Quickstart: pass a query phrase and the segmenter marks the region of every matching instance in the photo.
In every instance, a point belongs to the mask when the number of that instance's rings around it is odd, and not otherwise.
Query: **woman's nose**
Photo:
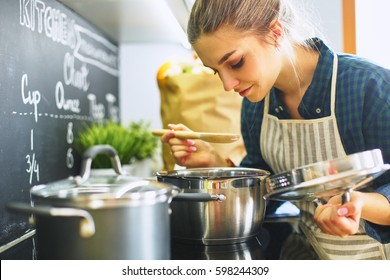
[[[220,78],[223,84],[225,92],[226,91],[230,91],[232,90],[240,83],[238,79],[234,78],[234,77],[227,74],[226,74],[221,75],[220,73]]]

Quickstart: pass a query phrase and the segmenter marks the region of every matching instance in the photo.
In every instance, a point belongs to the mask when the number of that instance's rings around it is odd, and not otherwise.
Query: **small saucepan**
[[[264,218],[266,202],[264,196],[266,191],[265,178],[269,175],[268,171],[258,169],[244,168],[197,168],[156,172],[158,182],[167,183],[179,187],[182,192],[173,198],[171,205],[172,210],[171,221],[171,232],[174,239],[186,242],[206,244],[206,245],[239,243],[249,240],[259,233]]]

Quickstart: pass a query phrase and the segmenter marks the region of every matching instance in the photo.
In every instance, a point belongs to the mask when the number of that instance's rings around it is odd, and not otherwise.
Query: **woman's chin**
[[[263,100],[265,98],[266,94],[257,93],[251,94],[250,94],[244,97],[247,98],[250,102],[254,103],[259,102]]]

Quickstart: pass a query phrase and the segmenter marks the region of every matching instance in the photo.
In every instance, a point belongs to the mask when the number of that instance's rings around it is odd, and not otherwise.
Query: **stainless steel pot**
[[[32,213],[36,229],[37,247],[37,254],[39,259],[170,259],[170,212],[169,205],[173,197],[179,192],[178,188],[170,185],[128,176],[122,174],[112,175],[90,175],[91,160],[99,153],[107,153],[113,160],[116,173],[122,173],[119,160],[114,149],[110,146],[104,145],[91,147],[84,155],[82,175],[43,185],[34,186],[31,190],[32,206],[21,203],[13,203],[8,205],[8,209]]]
[[[175,197],[171,204],[172,211],[171,220],[171,232],[173,238],[185,241],[207,244],[227,244],[243,242],[252,238],[260,231],[265,211],[265,179],[270,173],[264,170],[245,168],[196,168],[191,169],[156,172],[158,182],[173,184],[184,191]]]

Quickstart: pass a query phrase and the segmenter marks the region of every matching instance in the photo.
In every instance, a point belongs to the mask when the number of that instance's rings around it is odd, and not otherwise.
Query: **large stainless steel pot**
[[[169,205],[173,197],[179,192],[178,188],[170,185],[128,176],[121,174],[121,167],[115,151],[111,146],[104,145],[91,147],[84,155],[84,165],[82,175],[43,185],[34,186],[31,190],[32,206],[21,203],[8,204],[8,208],[12,210],[21,211],[32,213],[36,229],[37,249],[37,255],[39,259],[170,259],[170,212]],[[113,160],[117,175],[90,175],[91,160],[98,154],[103,152],[109,154]]]
[[[185,241],[207,244],[226,244],[243,242],[252,238],[260,231],[265,212],[265,179],[270,173],[264,170],[245,168],[196,168],[191,169],[156,172],[157,181],[177,185],[183,192],[174,198],[171,205],[172,210],[171,221],[171,232],[173,238]]]

